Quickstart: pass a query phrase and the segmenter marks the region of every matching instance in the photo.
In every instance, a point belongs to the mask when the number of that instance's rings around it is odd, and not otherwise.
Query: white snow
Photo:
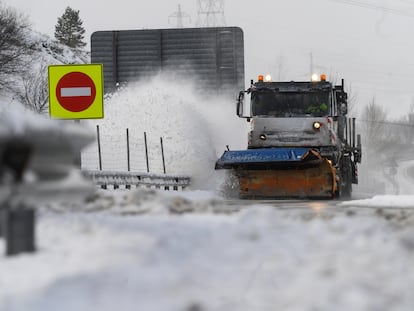
[[[116,310],[270,310],[412,310],[414,278],[412,263],[414,255],[414,214],[412,208],[403,210],[359,209],[351,202],[334,207],[323,201],[310,204],[313,208],[295,209],[295,202],[286,202],[283,209],[264,204],[251,205],[238,211],[231,210],[223,199],[211,192],[197,191],[170,193],[142,189],[129,191],[99,191],[85,202],[68,204],[43,204],[38,211],[37,240],[38,252],[14,257],[0,257],[0,311],[35,310]],[[396,197],[388,196],[379,199],[392,201]],[[407,199],[414,208],[414,197]],[[374,206],[368,202],[364,206]]]
[[[136,82],[124,87],[116,93],[105,99],[105,118],[101,120],[92,120],[88,122],[92,127],[99,125],[100,129],[103,170],[127,170],[127,157],[125,131],[129,129],[131,164],[132,170],[146,172],[144,141],[144,131],[147,135],[149,152],[150,172],[161,173],[162,167],[160,147],[160,137],[162,137],[165,151],[165,158],[167,173],[185,175],[190,175],[195,189],[213,189],[217,182],[217,175],[213,168],[216,160],[224,151],[228,143],[231,149],[245,149],[247,136],[247,121],[237,118],[235,110],[234,98],[222,98],[214,94],[204,97],[200,96],[194,87],[191,80],[183,81],[172,74],[164,73],[154,78]],[[82,154],[82,166],[86,169],[97,169],[98,165],[97,145],[93,145]]]
[[[22,106],[17,104],[10,105],[12,104],[2,102],[1,100],[0,105],[0,138],[9,137],[15,135],[24,135],[28,128],[34,128],[39,129],[50,130],[57,129],[57,127],[52,128],[55,124],[46,120],[46,118],[39,115],[36,115],[26,109]]]
[[[82,136],[86,142],[92,140],[91,128],[81,127],[73,122],[61,120],[52,120],[47,116],[36,114],[31,111],[26,109],[21,105],[17,103],[11,104],[0,99],[0,139],[12,136],[29,136],[31,132],[60,132],[69,135]],[[85,142],[82,146],[86,144]]]
[[[384,207],[407,208],[414,208],[414,195],[401,195],[397,196],[393,195],[378,195],[369,199],[357,200],[352,201],[348,202],[343,202],[342,205],[347,206],[353,206],[374,207]]]

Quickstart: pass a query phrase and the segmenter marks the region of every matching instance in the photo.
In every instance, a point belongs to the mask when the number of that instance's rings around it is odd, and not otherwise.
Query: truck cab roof
[[[333,89],[333,87],[331,83],[327,81],[309,82],[298,82],[293,81],[289,82],[257,82],[253,84],[249,90],[250,92],[254,91],[258,91],[265,90],[279,92],[301,92],[324,91],[329,91]]]

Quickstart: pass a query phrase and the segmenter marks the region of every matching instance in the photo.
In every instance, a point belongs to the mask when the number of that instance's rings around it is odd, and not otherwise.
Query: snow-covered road
[[[356,202],[325,204],[312,201],[309,208],[279,208],[265,204],[254,205],[235,211],[221,198],[209,192],[193,191],[178,193],[167,193],[150,190],[99,192],[97,196],[82,204],[44,206],[38,213],[37,240],[38,252],[11,258],[0,256],[0,311],[75,310],[142,310],[147,311],[242,310],[412,310],[414,299],[412,292],[414,285],[414,197],[405,196],[404,204],[396,202],[385,207],[375,207],[375,201],[393,200],[391,196]]]

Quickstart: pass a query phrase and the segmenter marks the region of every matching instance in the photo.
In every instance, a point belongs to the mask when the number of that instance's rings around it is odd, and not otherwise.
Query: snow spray
[[[214,170],[215,162],[228,145],[233,149],[245,149],[247,142],[247,122],[236,116],[235,98],[221,98],[214,95],[210,96],[200,95],[192,83],[176,79],[172,74],[161,74],[152,79],[129,84],[108,97],[105,101],[105,119],[98,121],[89,121],[93,124],[98,124],[107,136],[116,136],[109,140],[116,141],[126,128],[132,133],[141,137],[143,132],[147,133],[150,152],[150,161],[154,165],[157,161],[159,149],[159,138],[163,137],[166,168],[167,174],[191,175],[193,189],[208,190],[215,190],[221,182],[222,175]],[[113,150],[112,154],[102,154],[107,163],[117,163],[124,161],[125,156],[122,152],[116,156],[115,149],[125,149],[122,142],[118,147],[105,147]],[[134,171],[145,172],[145,168],[135,166]],[[83,167],[90,168],[91,164],[83,163]],[[103,169],[113,169],[104,165]],[[150,172],[160,173],[159,169]],[[131,149],[135,143],[131,140]]]

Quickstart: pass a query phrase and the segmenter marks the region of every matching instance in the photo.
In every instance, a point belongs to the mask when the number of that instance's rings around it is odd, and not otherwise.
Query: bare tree
[[[42,60],[39,70],[28,73],[21,77],[23,88],[23,90],[19,93],[17,95],[21,103],[31,110],[35,111],[39,113],[45,113],[48,109],[48,104],[49,100],[48,89],[47,64]]]
[[[364,161],[361,167],[365,171],[360,176],[370,176],[364,181],[369,187],[375,187],[384,191],[387,189],[392,191],[397,194],[399,190],[398,181],[396,178],[400,161],[409,158],[414,150],[413,142],[414,124],[414,106],[408,111],[407,116],[398,120],[387,120],[387,113],[381,106],[377,105],[374,97],[369,105],[365,107],[362,115],[360,128],[363,130],[363,143],[365,158],[369,161]]]
[[[385,163],[385,155],[387,140],[387,134],[383,127],[386,125],[386,113],[384,109],[376,103],[375,97],[373,97],[363,111],[359,119],[359,130],[362,135],[362,142],[364,158],[367,161],[363,161],[360,167],[362,180],[360,180],[361,184],[367,187],[375,189],[375,191],[385,191],[386,183],[384,180],[383,168]]]
[[[386,113],[384,109],[376,104],[375,96],[371,101],[368,106],[366,106],[363,112],[362,117],[363,126],[364,134],[367,146],[371,146],[376,148],[380,147],[379,144],[386,139],[387,134],[385,130],[386,120]]]
[[[0,1],[0,88],[6,87],[9,83],[10,76],[20,72],[30,61],[29,55],[34,51],[34,43],[31,42],[27,35],[30,26],[26,17],[12,8],[4,6]]]
[[[410,106],[410,109],[408,113],[408,122],[410,125],[414,125],[414,97],[413,100]]]

